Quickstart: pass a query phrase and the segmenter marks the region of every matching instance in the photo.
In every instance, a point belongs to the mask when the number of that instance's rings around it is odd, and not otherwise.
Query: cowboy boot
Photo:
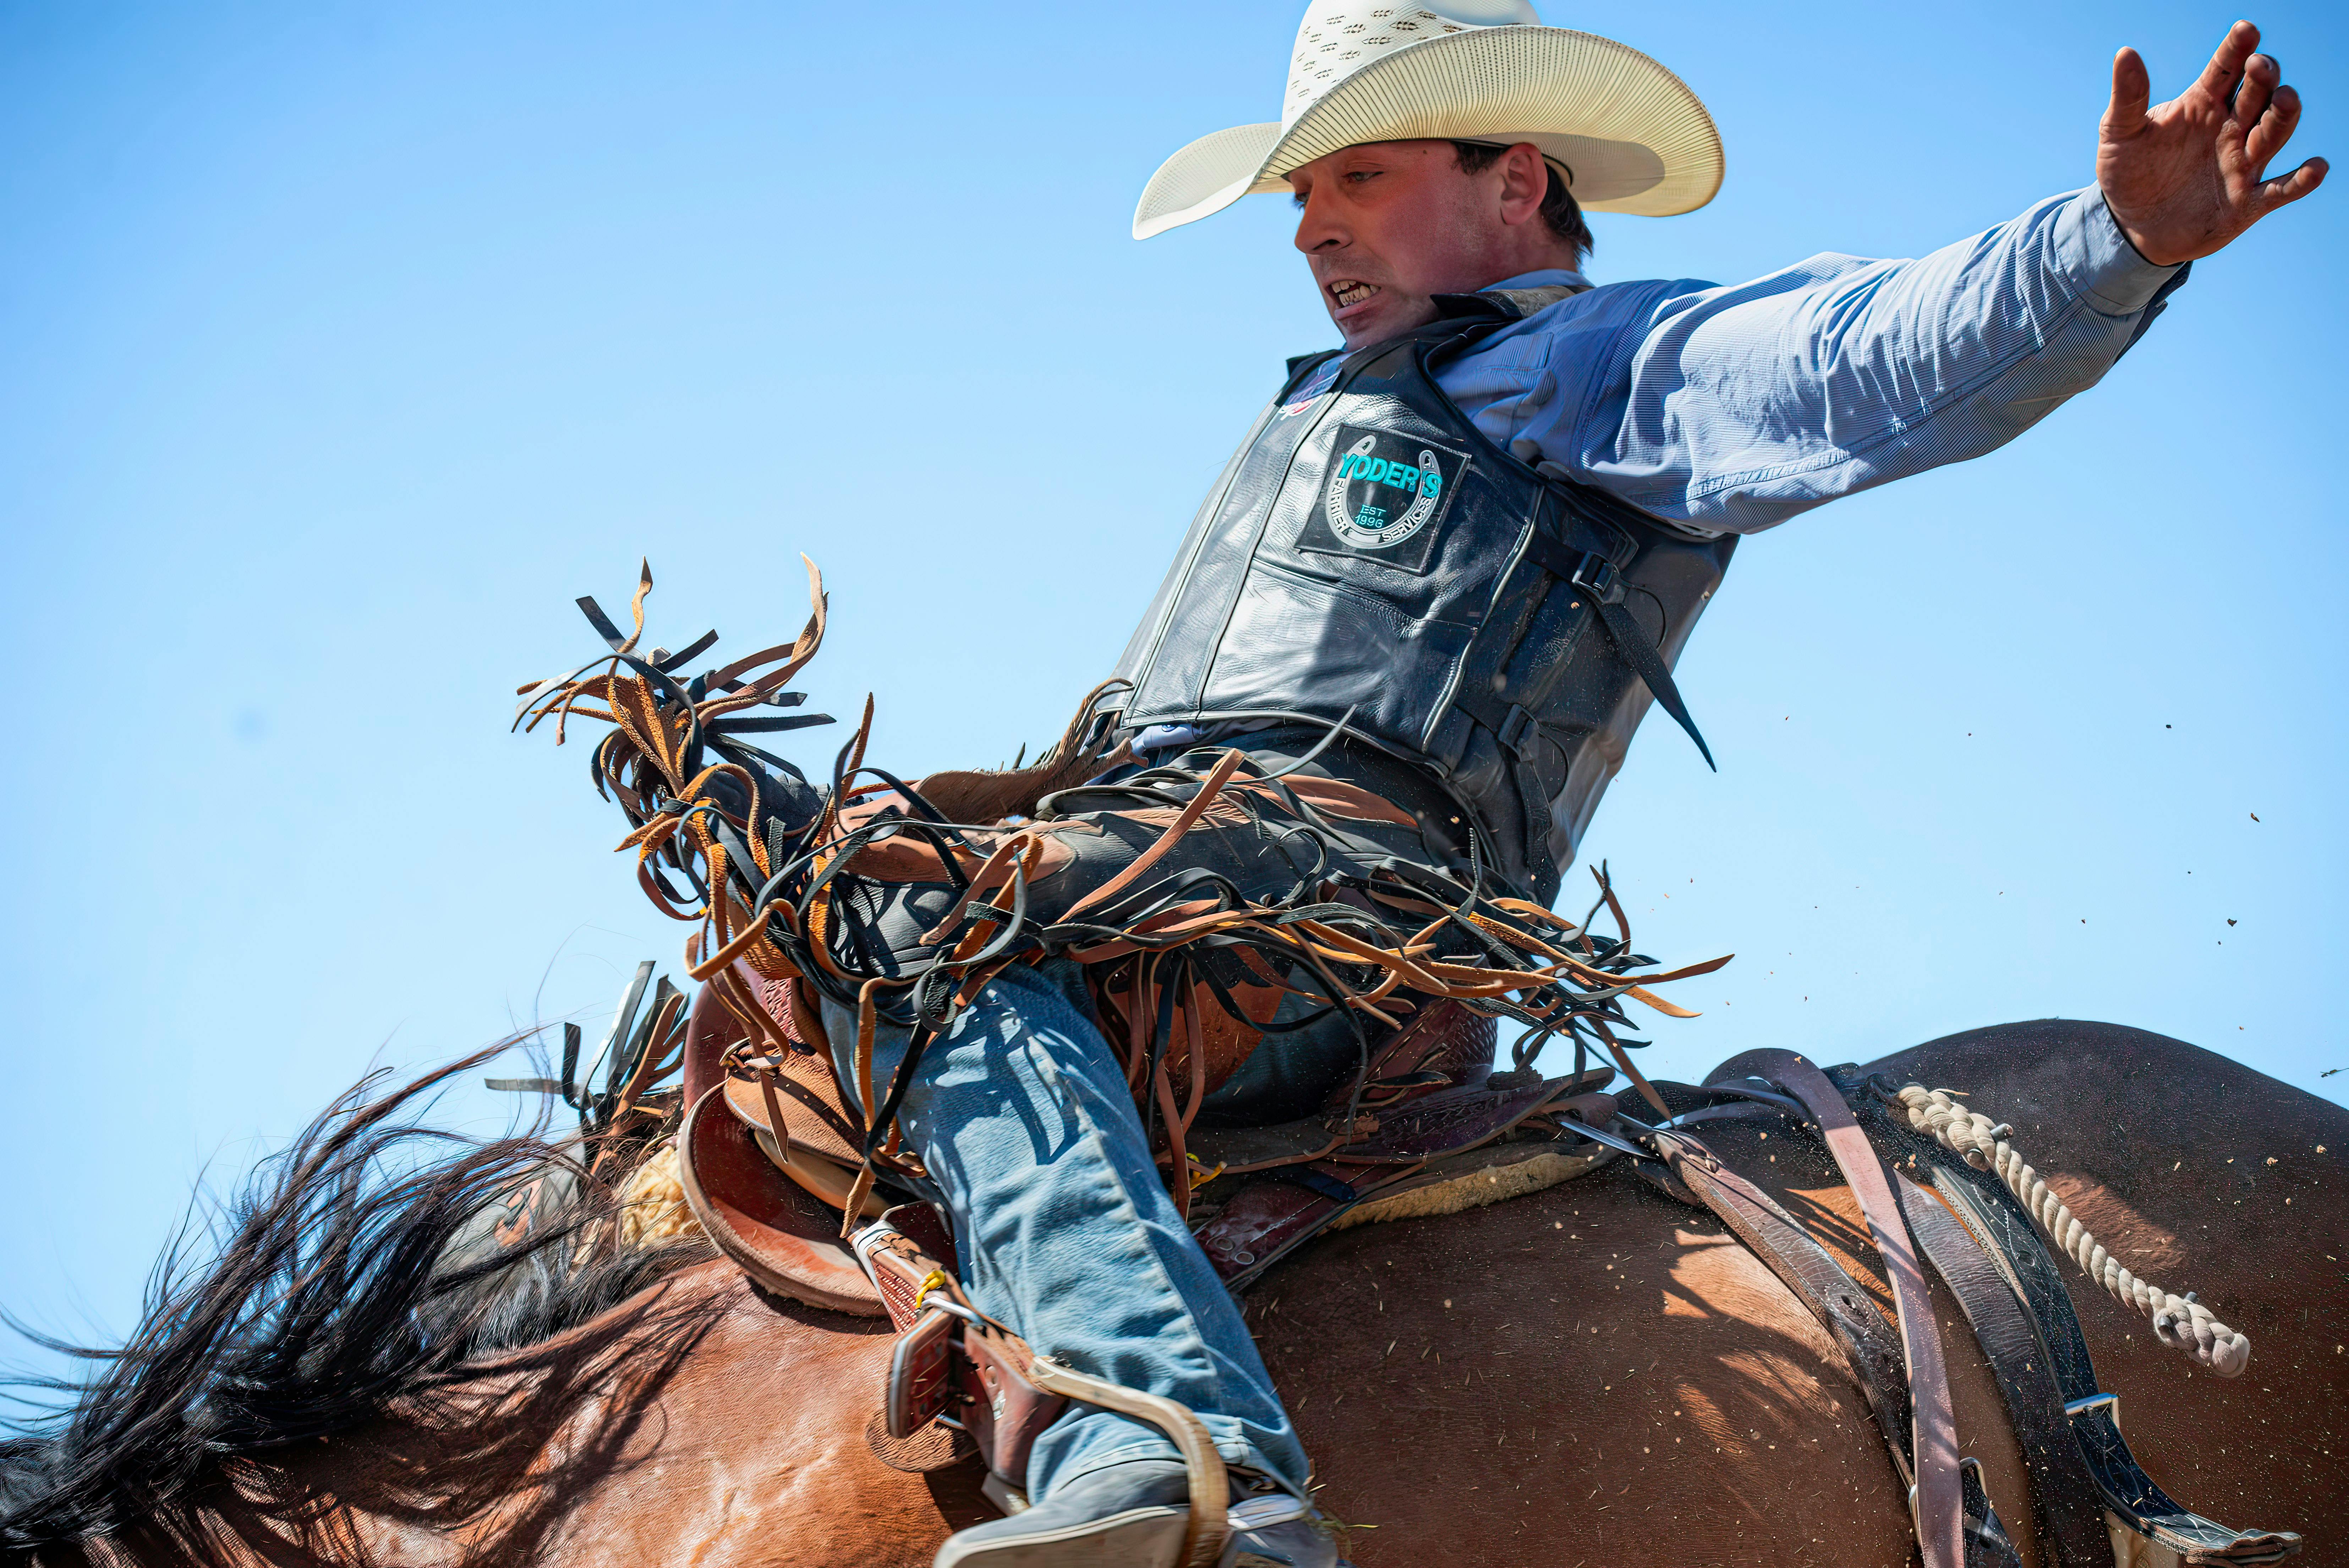
[[[1263,1490],[1243,1501],[1236,1501],[1228,1511],[1232,1531],[1217,1568],[1351,1568],[1339,1555],[1330,1530],[1310,1505],[1282,1491]],[[1241,1478],[1235,1476],[1236,1491]]]
[[[941,1545],[933,1568],[1178,1568],[1188,1513],[1186,1470],[1180,1460],[1136,1460],[1091,1471],[1056,1489],[1047,1500],[1016,1513],[958,1532]]]
[[[1015,1514],[959,1532],[941,1545],[933,1568],[1178,1568],[1189,1504],[1185,1465],[1174,1460],[1141,1460],[1102,1468],[1068,1482],[1043,1502]],[[1251,1498],[1232,1509],[1233,1531],[1217,1568],[1344,1568],[1330,1539],[1319,1525],[1309,1506],[1282,1493]]]

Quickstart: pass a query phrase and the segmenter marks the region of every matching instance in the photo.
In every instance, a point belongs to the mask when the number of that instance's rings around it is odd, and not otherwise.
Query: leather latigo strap
[[[1914,1479],[1910,1452],[1911,1405],[1899,1338],[1866,1292],[1812,1235],[1768,1195],[1726,1166],[1697,1137],[1678,1130],[1660,1130],[1653,1138],[1668,1169],[1802,1300],[1839,1345],[1877,1422],[1904,1486]]]
[[[1673,1197],[1701,1202],[1713,1212],[1804,1301],[1840,1346],[1904,1485],[1913,1482],[1911,1403],[1898,1335],[1862,1288],[1806,1229],[1765,1193],[1726,1167],[1700,1140],[1680,1130],[1662,1130],[1653,1139],[1670,1173],[1686,1187]],[[1960,1480],[1967,1568],[2017,1568],[2021,1560],[1981,1482],[1976,1460],[1961,1460]],[[1712,1108],[1724,1116],[1765,1114],[1760,1106]]]
[[[2099,1393],[2084,1337],[2054,1259],[2007,1189],[1863,1099],[1857,1120],[1900,1144],[1912,1146],[1932,1176],[1933,1194],[1894,1171],[1894,1191],[1902,1221],[1958,1300],[1992,1366],[2032,1475],[2038,1532],[2064,1568],[2100,1567],[2117,1550],[2127,1562],[2256,1564],[2278,1563],[2298,1552],[2302,1538],[2290,1532],[2235,1531],[2185,1510],[2162,1492],[2132,1458],[2118,1429],[2115,1396]],[[1892,1328],[1832,1256],[1771,1198],[1728,1169],[1686,1127],[1695,1121],[1773,1114],[1757,1104],[1718,1104],[1689,1112],[1651,1138],[1665,1169],[1642,1164],[1640,1172],[1676,1198],[1710,1208],[1803,1299],[1844,1349],[1904,1480],[1910,1475],[1910,1399]],[[1981,1484],[1977,1461],[1962,1458],[1958,1466],[1965,1559],[1969,1568],[2015,1562],[2015,1553]],[[1736,1057],[1710,1075],[1709,1085],[1730,1084],[1755,1074],[1785,1079],[1784,1053],[1754,1052]]]
[[[1930,1193],[1896,1171],[1896,1191],[1904,1217],[1922,1250],[1958,1300],[1992,1368],[2031,1477],[2034,1518],[2043,1539],[2052,1539],[2062,1568],[2101,1568],[2112,1556],[2100,1495],[2071,1434],[2063,1398],[2028,1314],[1995,1264],[1956,1218]]]
[[[1917,1534],[1926,1568],[1956,1568],[1965,1561],[1964,1502],[1953,1408],[1939,1333],[1924,1276],[1884,1164],[1861,1130],[1837,1088],[1811,1062],[1790,1051],[1756,1051],[1734,1058],[1746,1071],[1771,1078],[1804,1103],[1859,1205],[1894,1293],[1910,1396]]]

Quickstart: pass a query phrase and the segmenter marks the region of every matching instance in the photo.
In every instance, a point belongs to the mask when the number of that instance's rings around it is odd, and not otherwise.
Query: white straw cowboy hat
[[[1541,26],[1528,0],[1430,0],[1441,8],[1372,0],[1314,0],[1299,29],[1280,122],[1236,127],[1202,137],[1174,154],[1150,179],[1135,213],[1133,233],[1140,240],[1206,216],[1248,193],[1288,191],[1288,172],[1345,147],[1376,141],[1430,139],[1532,143],[1569,172],[1569,191],[1585,210],[1669,216],[1702,206],[1719,190],[1724,166],[1719,135],[1703,105],[1679,78],[1637,50],[1595,35]]]

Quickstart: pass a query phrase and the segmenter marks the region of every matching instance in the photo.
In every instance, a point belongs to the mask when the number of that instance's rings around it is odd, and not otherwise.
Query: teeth
[[[1332,297],[1342,309],[1379,293],[1379,287],[1350,280],[1340,280],[1330,285]]]

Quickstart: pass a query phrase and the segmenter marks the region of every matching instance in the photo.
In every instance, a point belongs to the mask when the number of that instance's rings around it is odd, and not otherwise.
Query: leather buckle
[[[1621,602],[1626,593],[1619,569],[1609,558],[1594,553],[1586,553],[1569,581],[1573,586],[1583,589],[1598,603],[1613,603]]]
[[[1539,725],[1534,717],[1520,706],[1512,705],[1497,733],[1497,738],[1504,748],[1522,758],[1526,757],[1534,740],[1538,738]]]

